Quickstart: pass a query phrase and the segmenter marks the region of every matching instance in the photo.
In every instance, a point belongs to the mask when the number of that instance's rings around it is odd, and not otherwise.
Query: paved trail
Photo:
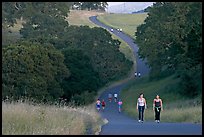
[[[123,83],[118,85],[117,85],[103,92],[100,97],[101,101],[103,99],[106,101],[107,105],[105,110],[100,112],[101,116],[106,119],[108,120],[108,124],[107,124],[102,127],[102,131],[99,133],[102,135],[202,135],[202,124],[180,123],[163,123],[161,120],[161,123],[156,123],[152,121],[146,121],[143,123],[138,123],[136,119],[133,119],[129,117],[123,113],[119,113],[117,104],[113,100],[112,103],[108,102],[108,93],[118,93],[120,99],[120,93],[121,89],[125,87],[127,83]],[[122,32],[118,32],[118,31],[114,29],[112,33],[113,33],[122,39],[131,47],[134,52],[134,56],[136,57],[137,67],[137,72],[140,72],[142,76],[148,74],[149,70],[149,68],[145,65],[145,61],[142,60],[138,58],[138,48],[136,44],[134,42],[132,38]],[[89,18],[91,21],[97,25],[107,29],[110,31],[111,27],[105,25],[97,20],[96,16],[93,16]]]

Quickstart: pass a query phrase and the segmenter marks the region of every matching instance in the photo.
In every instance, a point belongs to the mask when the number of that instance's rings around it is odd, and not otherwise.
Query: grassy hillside
[[[63,107],[53,106],[37,105],[33,105],[29,103],[14,103],[2,102],[2,134],[5,135],[61,135],[75,135],[94,134],[100,130],[100,125],[104,124],[100,118],[95,109],[92,105],[81,108]]]
[[[97,17],[98,19],[99,20],[105,24],[106,24],[113,27],[114,28],[122,28],[123,32],[124,32],[134,38],[135,33],[137,26],[138,26],[143,23],[146,17],[147,17],[147,13],[143,13],[139,14],[104,14]]]
[[[105,13],[103,12],[92,11],[80,10],[70,10],[70,12],[67,19],[66,19],[69,23],[71,25],[78,25],[76,26],[85,25],[92,27],[98,27],[98,26],[91,22],[89,19],[90,16],[102,15]]]
[[[190,99],[185,97],[178,94],[177,87],[179,80],[178,78],[174,78],[174,76],[171,76],[160,80],[149,82],[147,78],[137,79],[133,81],[131,81],[128,87],[121,92],[121,97],[124,103],[123,108],[125,112],[126,113],[132,117],[136,119],[138,119],[138,113],[136,110],[136,102],[138,97],[140,93],[144,93],[144,97],[146,98],[147,104],[147,108],[145,112],[145,120],[148,121],[154,121],[154,111],[152,110],[153,100],[155,98],[156,94],[159,94],[163,102],[164,111],[161,112],[161,121],[164,122],[190,122],[201,123],[202,121],[202,104],[200,98]]]

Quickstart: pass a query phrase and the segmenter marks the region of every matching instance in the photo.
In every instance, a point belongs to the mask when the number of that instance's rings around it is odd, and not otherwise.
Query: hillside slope
[[[114,28],[122,28],[123,32],[124,32],[133,38],[135,38],[135,34],[136,30],[137,27],[142,24],[147,16],[147,13],[142,13],[138,14],[104,14],[97,17],[99,21],[100,21],[105,24]]]

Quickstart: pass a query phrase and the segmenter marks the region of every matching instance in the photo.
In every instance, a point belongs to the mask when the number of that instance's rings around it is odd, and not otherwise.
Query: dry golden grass
[[[62,107],[53,106],[37,105],[35,106],[28,103],[8,103],[2,102],[2,134],[7,135],[75,135],[94,134],[98,131],[101,125],[104,124],[100,117],[97,113],[93,104],[89,106],[83,107],[66,107],[68,106]]]
[[[70,10],[70,12],[67,19],[70,25],[78,25],[76,26],[84,25],[82,26],[86,25],[92,27],[99,27],[93,23],[89,20],[89,17],[98,15],[102,15],[105,13],[103,12],[94,11],[80,10]]]

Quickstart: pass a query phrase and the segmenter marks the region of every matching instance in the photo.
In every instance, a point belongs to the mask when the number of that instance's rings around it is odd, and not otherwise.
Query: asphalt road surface
[[[182,123],[170,123],[162,122],[162,118],[160,123],[155,123],[154,120],[150,121],[145,121],[145,117],[144,119],[144,123],[138,123],[138,120],[129,117],[123,113],[124,112],[120,113],[118,111],[118,107],[117,103],[112,100],[112,102],[108,102],[108,94],[111,93],[113,94],[116,93],[119,95],[118,98],[120,98],[120,92],[126,85],[128,83],[124,83],[117,85],[103,92],[100,97],[100,100],[104,99],[106,103],[106,107],[104,111],[99,112],[103,118],[108,120],[108,123],[102,127],[102,129],[100,133],[100,135],[202,135],[202,124]],[[133,39],[124,33],[114,29],[111,32],[111,27],[107,26],[104,24],[98,21],[96,16],[93,16],[89,18],[95,24],[108,30],[112,33],[113,33],[122,39],[132,48],[134,55],[136,58],[137,66],[136,64],[137,70],[137,72],[141,72],[141,76],[147,75],[149,71],[149,69],[145,63],[145,60],[142,60],[138,58],[138,48],[136,44],[134,43]]]

